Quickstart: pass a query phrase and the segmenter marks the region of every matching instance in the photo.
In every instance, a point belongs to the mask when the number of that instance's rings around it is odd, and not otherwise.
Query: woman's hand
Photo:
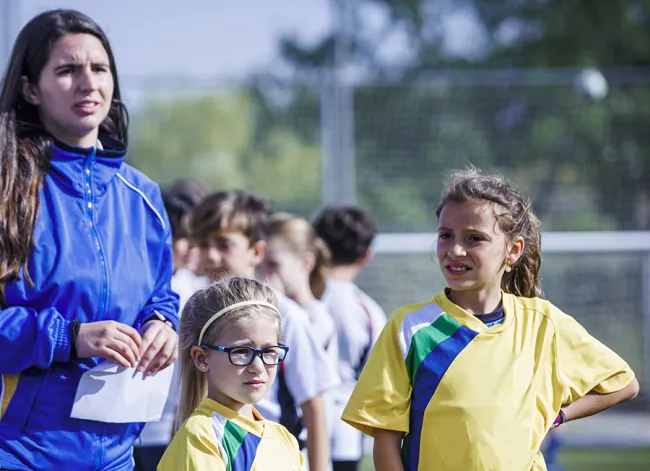
[[[144,372],[144,376],[149,376],[170,366],[178,358],[178,348],[179,338],[177,333],[168,325],[162,321],[154,319],[146,322],[142,328],[142,343],[140,349],[140,361],[138,367],[138,372]]]
[[[135,367],[140,357],[140,349],[143,340],[138,332],[131,326],[115,321],[97,321],[99,322],[84,323],[80,325],[75,345],[77,357],[82,358],[89,358],[96,357],[111,360],[124,367]]]

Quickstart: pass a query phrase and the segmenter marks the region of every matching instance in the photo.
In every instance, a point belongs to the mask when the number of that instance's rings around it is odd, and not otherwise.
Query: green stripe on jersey
[[[436,321],[426,327],[420,329],[413,335],[406,361],[406,366],[412,388],[413,387],[416,373],[422,361],[441,343],[449,338],[460,328],[460,324],[444,312]]]
[[[233,471],[233,464],[238,452],[241,447],[247,432],[241,427],[229,420],[228,419],[225,426],[224,435],[222,441],[222,445],[226,452],[229,458],[228,462],[227,471]]]

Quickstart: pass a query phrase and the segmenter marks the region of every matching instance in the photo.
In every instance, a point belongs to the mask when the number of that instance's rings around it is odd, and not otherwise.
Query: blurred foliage
[[[256,136],[258,115],[250,91],[242,89],[224,89],[194,97],[170,100],[166,97],[149,98],[145,105],[133,119],[130,156],[136,156],[133,164],[163,185],[175,179],[187,177],[196,178],[213,190],[244,189],[272,198],[278,206],[299,213],[307,213],[319,204],[320,196],[320,150],[317,144],[305,142],[289,127],[275,126],[262,136]]]
[[[650,65],[650,0],[620,0],[612,3],[575,0],[361,0],[349,40],[351,63],[360,64],[370,79],[388,78],[401,85],[360,87],[355,90],[355,131],[359,202],[376,214],[383,230],[422,230],[430,227],[430,215],[450,170],[472,164],[486,171],[503,172],[531,196],[547,230],[650,229],[650,134],[645,131],[650,123],[650,81],[646,70],[632,68]],[[514,86],[510,80],[517,75],[516,68],[538,68],[542,77],[546,68],[600,68],[610,82],[609,94],[602,100],[592,99],[576,88],[571,76],[563,83],[540,86]],[[337,30],[318,43],[302,44],[293,37],[283,38],[281,49],[296,71],[315,71],[333,64]],[[443,22],[460,11],[474,19],[483,41],[480,54],[465,58],[444,53]],[[405,37],[411,57],[400,65],[381,59],[381,42],[396,30]],[[382,28],[367,28],[368,7],[383,12],[389,20]],[[475,85],[456,83],[465,69]],[[488,78],[496,69],[503,71],[500,81]],[[296,113],[310,104],[296,99]],[[449,77],[435,71],[455,70]]]
[[[619,0],[615,2],[576,0],[356,0],[357,11],[351,31],[349,59],[372,84],[354,89],[355,147],[359,204],[373,212],[382,231],[430,230],[432,211],[450,171],[471,164],[484,170],[504,173],[530,195],[546,230],[650,229],[650,112],[650,78],[642,67],[650,65],[650,0]],[[293,36],[282,38],[277,46],[293,74],[280,79],[264,71],[254,77],[247,87],[203,93],[200,97],[152,97],[134,117],[131,149],[137,165],[162,183],[181,176],[196,176],[214,189],[243,187],[271,196],[279,207],[309,215],[320,202],[321,100],[318,88],[301,80],[306,72],[319,78],[333,65],[338,33],[336,28],[331,34],[305,45]],[[519,68],[549,69],[559,67],[600,67],[611,85],[606,98],[595,100],[577,91],[570,75],[565,82],[525,87],[510,80]],[[468,58],[445,50],[444,21],[460,13],[472,16],[482,44]],[[386,59],[382,51],[384,40],[396,34],[403,38],[404,60]],[[371,9],[385,19],[381,27],[372,27]],[[498,69],[504,73],[497,81],[492,74]],[[463,70],[474,84],[463,83]],[[451,76],[436,73],[453,69]],[[331,0],[333,8],[342,0]]]

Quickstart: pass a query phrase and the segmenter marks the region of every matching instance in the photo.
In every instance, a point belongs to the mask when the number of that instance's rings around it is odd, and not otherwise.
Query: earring
[[[206,365],[201,365],[200,368],[203,372],[204,371],[206,370]]]
[[[509,273],[512,271],[512,267],[509,265],[507,265],[505,269],[506,272]]]

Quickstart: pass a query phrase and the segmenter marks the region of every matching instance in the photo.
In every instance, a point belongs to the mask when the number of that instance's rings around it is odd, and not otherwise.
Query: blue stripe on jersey
[[[437,388],[442,378],[454,360],[467,345],[476,337],[479,333],[461,325],[452,336],[442,342],[427,355],[418,368],[415,377],[413,391],[411,399],[410,422],[409,433],[405,440],[403,458],[406,471],[418,471],[420,450],[420,444],[425,411]]]
[[[232,466],[233,471],[250,471],[252,467],[261,438],[251,433],[247,433],[233,461]]]

